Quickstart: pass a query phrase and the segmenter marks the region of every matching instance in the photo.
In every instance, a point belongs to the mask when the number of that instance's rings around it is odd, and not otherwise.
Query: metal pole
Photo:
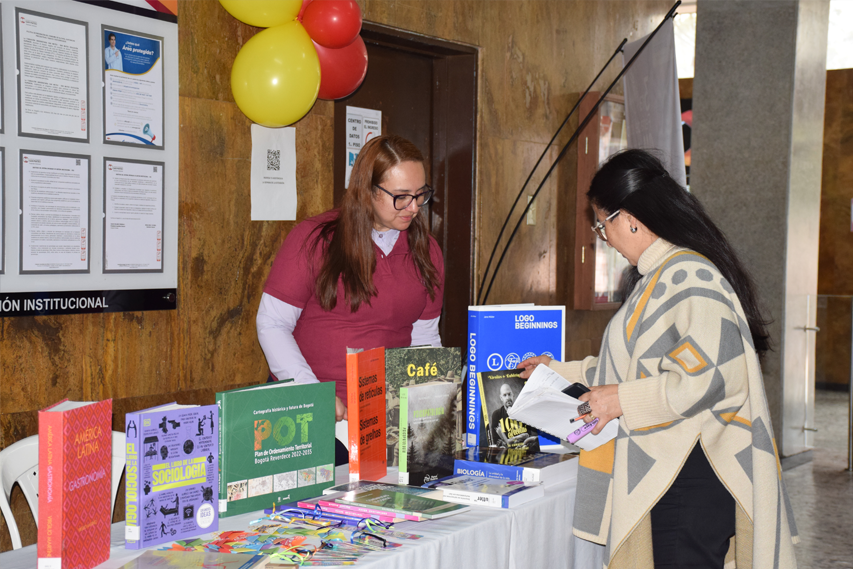
[[[850,381],[848,385],[849,397],[848,422],[848,471],[853,473],[853,297],[851,297],[851,362]]]

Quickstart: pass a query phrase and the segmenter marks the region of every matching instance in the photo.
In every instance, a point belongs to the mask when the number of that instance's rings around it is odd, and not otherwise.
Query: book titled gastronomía
[[[330,382],[303,384],[275,382],[220,392],[216,396],[220,419],[220,459],[219,514],[223,517],[264,509],[279,504],[320,495],[323,489],[334,484],[334,445],[335,405],[334,384]]]
[[[387,473],[385,386],[385,349],[381,347],[356,353],[346,353],[347,388],[349,471],[351,481],[383,478]]]
[[[37,562],[39,569],[88,569],[108,560],[110,552],[112,428],[112,400],[93,402],[79,402],[64,400],[39,412],[39,492]]]
[[[138,549],[169,541],[191,537],[218,530],[218,503],[216,495],[219,487],[218,448],[219,417],[216,405],[181,405],[172,403],[127,414],[125,419],[126,433],[125,548]]]

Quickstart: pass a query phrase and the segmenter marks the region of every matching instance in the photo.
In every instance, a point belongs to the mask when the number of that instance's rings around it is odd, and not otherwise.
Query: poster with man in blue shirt
[[[140,145],[163,148],[163,65],[162,56],[163,38],[102,26],[104,48],[104,142],[109,144]]]

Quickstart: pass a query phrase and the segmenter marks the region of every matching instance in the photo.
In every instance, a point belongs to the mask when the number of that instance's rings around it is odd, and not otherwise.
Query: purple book
[[[218,445],[219,416],[216,405],[180,405],[174,403],[126,414],[126,507],[125,548],[138,549],[161,543],[188,538],[218,530],[218,486],[219,482]]]

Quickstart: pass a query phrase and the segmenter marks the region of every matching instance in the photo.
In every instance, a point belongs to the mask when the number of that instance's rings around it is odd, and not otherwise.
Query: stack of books
[[[457,453],[454,463],[454,475],[475,476],[500,480],[542,483],[546,487],[571,479],[575,474],[577,453],[556,454],[558,453],[532,452],[526,449],[507,449],[495,447],[471,447]]]
[[[544,486],[537,482],[530,482],[503,480],[474,476],[455,475],[426,484],[427,488],[440,490],[444,501],[462,504],[478,505],[501,508],[512,508],[544,496],[545,492]]]
[[[372,518],[393,523],[405,520],[412,521],[420,521],[441,518],[466,511],[471,507],[436,499],[442,493],[431,490],[403,485],[386,484],[368,481],[360,481],[364,484],[363,488],[347,492],[338,492],[327,494],[315,499],[299,501],[298,507],[315,509],[318,504],[322,511],[364,518]]]

